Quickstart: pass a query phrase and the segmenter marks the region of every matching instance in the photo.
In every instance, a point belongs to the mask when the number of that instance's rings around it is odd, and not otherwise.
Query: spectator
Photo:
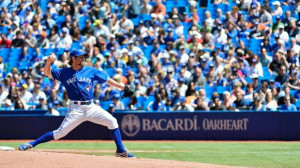
[[[34,85],[32,98],[31,98],[30,102],[32,102],[38,104],[41,97],[42,98],[44,99],[42,100],[46,100],[46,96],[45,94],[41,89],[41,85],[39,83],[35,83]]]
[[[260,62],[263,68],[264,67],[269,67],[269,66],[272,61],[272,57],[268,55],[266,48],[261,48],[261,57]]]
[[[108,112],[111,114],[115,112],[116,108],[115,110],[115,106],[114,103],[111,103],[109,106]]]
[[[36,104],[35,109],[40,109],[47,110],[48,109],[47,105],[47,101],[42,97],[41,96],[38,100],[40,101]]]
[[[292,70],[291,78],[289,79],[288,84],[288,85],[291,89],[300,90],[300,82],[298,76],[298,70],[294,69],[295,70]],[[292,95],[291,97],[293,97]]]
[[[208,106],[203,102],[203,99],[199,98],[197,100],[196,98],[197,105],[196,103],[195,111],[204,111],[208,112],[210,110]]]
[[[143,4],[141,7],[140,12],[142,14],[150,14],[152,10],[152,6],[149,4],[149,0],[143,0],[144,3]]]
[[[0,56],[0,78],[3,78],[3,75],[5,71],[3,70],[5,70],[4,67],[3,58],[4,57]]]
[[[261,10],[262,15],[260,17],[260,23],[266,24],[267,25],[271,25],[272,23],[272,16],[267,10],[267,8],[266,10],[263,6]]]
[[[266,107],[263,103],[263,101],[261,97],[257,96],[254,101],[254,107],[253,105],[252,110],[259,111],[259,112],[262,111],[266,111]]]
[[[221,107],[221,100],[220,102],[219,94],[215,92],[214,92],[212,96],[212,102],[210,108],[210,110],[222,110]]]
[[[22,83],[21,90],[21,98],[24,103],[27,104],[29,103],[32,97],[32,93],[27,90],[28,88],[28,86],[25,82],[23,85]]]
[[[165,78],[162,81],[162,82],[165,86],[168,94],[171,95],[171,92],[172,88],[176,87],[177,89],[178,85],[177,87],[177,82],[174,77],[173,75],[174,73],[172,68],[168,68],[167,70],[167,74]]]
[[[7,98],[9,94],[8,90],[4,85],[0,85],[0,102],[1,104],[4,103]]]
[[[254,100],[253,97],[254,90],[253,85],[252,83],[248,83],[246,86],[246,90],[245,95],[243,98],[246,103],[247,104],[248,104]]]
[[[280,72],[276,78],[275,77],[275,82],[280,82],[278,83],[282,84],[288,81],[289,77],[290,77],[288,73],[286,72],[286,68],[283,64],[280,68]]]
[[[52,103],[51,102],[48,106],[48,112],[44,115],[49,116],[59,116],[60,114],[54,107]]]
[[[238,92],[236,96],[236,100],[233,102],[235,107],[240,110],[246,109],[247,105],[247,104],[244,98],[243,97],[244,95],[240,92]]]
[[[221,104],[221,109],[224,110],[235,110],[234,103],[233,105],[233,100],[231,99],[230,94],[228,91],[224,91],[226,92],[223,92],[223,98],[224,100]]]
[[[284,53],[281,49],[279,50],[275,53],[275,55],[273,61],[271,62],[269,67],[271,71],[272,71],[277,75],[279,75],[281,72],[281,67],[283,66],[288,67],[288,61],[287,63],[286,59],[284,55]]]
[[[184,111],[193,112],[194,110],[194,109],[191,105],[186,103],[185,98],[186,97],[180,96],[179,98],[179,102],[177,103],[173,109],[173,111]]]
[[[98,12],[100,18],[104,18],[105,20],[108,19],[109,14],[111,14],[111,7],[108,1],[106,0],[102,0],[101,2],[100,0],[99,12],[99,14]]]
[[[158,17],[160,20],[161,22],[166,14],[166,8],[161,2],[161,0],[156,0],[156,4],[157,5],[153,6],[152,11],[151,13],[155,13]]]
[[[11,43],[13,43],[8,39],[7,39],[6,35],[3,33],[2,32],[0,39],[0,48],[10,48],[11,47]]]
[[[69,99],[67,95],[67,93],[65,89],[63,92],[62,105],[62,107],[69,107],[70,100]]]
[[[289,36],[290,37],[294,37],[292,38],[296,37],[297,34],[299,34],[299,27],[296,26],[296,21],[294,19],[290,19],[289,24],[289,26],[287,28],[287,32]],[[292,40],[291,41],[292,43]]]
[[[272,3],[275,7],[275,9],[272,13],[272,15],[277,15],[281,16],[283,13],[283,9],[282,11],[281,5],[279,1],[275,1]]]
[[[197,67],[195,72],[194,73],[191,78],[192,79],[190,80],[194,82],[195,86],[204,87],[206,83],[206,79],[202,74],[202,72],[201,68]]]
[[[270,111],[270,110],[273,111],[277,111],[278,105],[276,101],[275,101],[273,97],[273,93],[271,92],[267,92],[265,99],[266,101],[265,106],[266,104],[266,109]]]
[[[60,48],[69,49],[71,46],[73,41],[72,40],[71,36],[69,34],[69,29],[67,27],[63,27],[62,30],[62,36],[58,42],[56,44],[56,48]]]
[[[248,75],[250,76],[254,74],[256,74],[260,77],[263,77],[263,71],[262,66],[260,62],[260,61],[255,58],[253,58],[251,62],[251,67],[249,68]]]
[[[293,94],[292,96],[290,92],[290,88],[286,83],[283,87],[284,95],[281,96],[280,94],[281,97],[278,99],[278,105],[282,105],[286,102],[284,101],[286,96],[289,96],[290,98],[290,102],[291,104],[295,104],[296,102],[296,101]]]
[[[120,101],[120,94],[114,94],[113,96],[113,100],[115,107],[116,110],[124,110],[125,108],[124,103]]]
[[[33,48],[35,45],[37,41],[35,37],[33,37],[31,33],[28,33],[26,39],[25,37],[25,41],[27,45],[27,46]]]
[[[137,79],[134,81],[135,87],[135,93],[137,97],[141,96],[145,96],[146,94],[147,88],[146,87],[141,85],[141,83],[139,79]]]
[[[2,107],[2,110],[14,110],[14,106],[11,100],[10,99],[6,99],[4,103],[4,107]]]
[[[142,110],[142,106],[140,102],[138,102],[136,96],[132,96],[134,97],[131,97],[130,102],[128,105],[128,109],[133,110]]]
[[[125,16],[127,15],[122,15],[122,17],[119,24],[120,24],[121,29],[125,31],[127,33],[133,30],[134,29],[134,25],[132,21],[132,20],[129,19]]]
[[[62,100],[57,94],[57,93],[56,89],[52,88],[51,90],[51,94],[50,95],[47,99],[48,104],[49,103],[53,103],[54,105],[54,101],[58,101],[60,105],[62,104]]]
[[[24,40],[22,35],[20,31],[17,31],[16,33],[16,37],[13,41],[12,39],[12,47],[17,48],[23,48],[24,47],[26,43],[25,40]]]
[[[206,103],[207,106],[210,105],[210,103],[211,103],[209,98],[206,96],[206,92],[205,89],[200,89],[199,91],[199,95],[197,97],[202,99],[205,105]]]
[[[136,0],[130,0],[128,6],[128,12],[129,18],[136,18],[140,13],[140,1]]]
[[[290,96],[288,95],[286,95],[284,99],[285,103],[285,104],[282,105],[281,110],[285,111],[289,111],[289,112],[293,111],[297,111],[297,109],[295,105],[290,102]]]
[[[149,110],[153,111],[151,110],[156,111],[166,111],[166,105],[164,101],[163,101],[161,96],[160,94],[156,94],[155,96],[155,100],[149,103],[148,107],[147,108],[148,112]]]
[[[103,24],[103,20],[99,19],[97,19],[96,21],[95,19],[94,26],[95,24],[94,35],[96,37],[101,36],[106,39],[108,39],[109,35],[109,30],[107,26]]]

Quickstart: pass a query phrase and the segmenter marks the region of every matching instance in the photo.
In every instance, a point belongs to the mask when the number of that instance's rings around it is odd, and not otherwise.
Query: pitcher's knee
[[[108,128],[108,129],[112,130],[110,129],[114,129],[118,128],[118,124],[117,120],[113,117],[111,117],[111,118],[107,120],[106,125]]]
[[[64,130],[58,129],[54,131],[53,130],[53,134],[54,140],[57,140],[62,138],[68,134],[68,132]]]

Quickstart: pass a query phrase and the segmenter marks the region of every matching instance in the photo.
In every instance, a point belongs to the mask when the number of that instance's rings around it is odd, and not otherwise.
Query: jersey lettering
[[[74,78],[71,78],[66,81],[68,85],[71,83],[75,82],[76,81],[76,77],[72,77]]]
[[[90,84],[91,83],[91,79],[84,77],[80,77],[79,80],[79,82],[86,82]]]

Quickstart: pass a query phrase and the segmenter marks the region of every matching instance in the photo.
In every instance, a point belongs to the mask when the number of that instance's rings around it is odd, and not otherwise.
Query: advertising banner
[[[280,139],[279,130],[279,113],[261,113],[257,112],[241,113],[232,112],[226,113],[222,112],[220,113],[129,113],[117,113],[114,115],[119,122],[123,138],[128,139],[142,139],[165,140],[169,139],[186,140],[230,140],[257,140]]]

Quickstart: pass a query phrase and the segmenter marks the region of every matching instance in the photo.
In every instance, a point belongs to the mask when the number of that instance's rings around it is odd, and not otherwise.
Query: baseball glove
[[[124,89],[124,93],[122,97],[122,98],[127,97],[131,97],[129,96],[133,95],[134,91],[133,93],[133,89],[132,91],[131,88],[127,85],[125,85]]]

